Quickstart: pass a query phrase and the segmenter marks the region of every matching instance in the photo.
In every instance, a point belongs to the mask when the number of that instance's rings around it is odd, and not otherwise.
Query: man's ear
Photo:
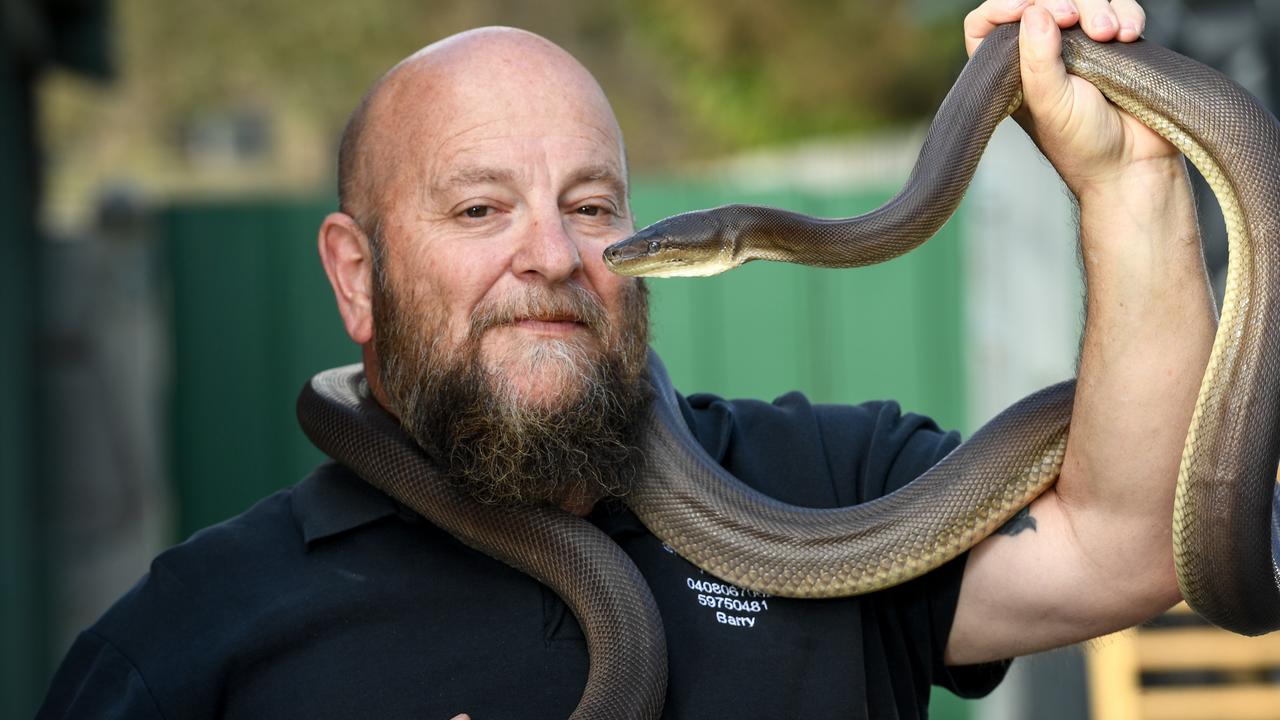
[[[372,339],[373,324],[372,315],[372,273],[373,257],[368,238],[352,217],[342,212],[333,212],[324,219],[318,234],[318,248],[323,265],[336,297],[338,308],[349,336],[358,344],[364,345]]]

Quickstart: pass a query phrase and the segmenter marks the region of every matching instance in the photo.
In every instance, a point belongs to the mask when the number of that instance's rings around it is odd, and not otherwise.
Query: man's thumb
[[[1031,108],[1036,116],[1045,112],[1054,113],[1070,93],[1070,84],[1061,56],[1061,35],[1053,16],[1041,7],[1034,6],[1027,9],[1022,17],[1019,38],[1021,58],[1024,106]]]

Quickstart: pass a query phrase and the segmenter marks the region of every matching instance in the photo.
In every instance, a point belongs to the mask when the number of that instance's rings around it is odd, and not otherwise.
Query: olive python
[[[1182,594],[1206,619],[1236,632],[1256,635],[1280,627],[1280,579],[1272,555],[1272,499],[1280,448],[1280,389],[1274,295],[1280,136],[1276,120],[1248,93],[1212,69],[1147,42],[1098,44],[1077,29],[1063,32],[1063,57],[1069,71],[1094,83],[1108,98],[1171,141],[1202,171],[1224,208],[1231,253],[1223,311],[1179,471],[1174,522],[1175,555]],[[741,485],[706,455],[681,418],[671,384],[660,362],[651,354],[648,373],[653,393],[644,439],[644,462],[626,503],[656,535],[690,561],[725,580],[759,591],[793,597],[830,597],[870,592],[913,578],[952,559],[987,536],[1056,480],[1066,442],[1074,385],[1069,381],[1030,395],[996,417],[932,469],[895,494],[856,507],[818,510],[788,506]],[[530,575],[556,591],[580,620],[591,656],[587,683],[573,718],[657,718],[662,710],[666,684],[666,642],[654,599],[633,563],[603,533],[581,518],[555,508],[481,506],[441,479],[419,448],[371,397],[358,365],[321,372],[303,388],[297,411],[303,430],[321,450],[468,545]],[[820,219],[774,209],[737,205],[671,217],[606,250],[605,263],[623,274],[706,275],[758,258],[841,268],[871,264],[903,254],[930,238],[958,206],[992,131],[1021,102],[1016,24],[994,30],[969,61],[935,117],[910,178],[898,195],[872,213],[850,219]]]

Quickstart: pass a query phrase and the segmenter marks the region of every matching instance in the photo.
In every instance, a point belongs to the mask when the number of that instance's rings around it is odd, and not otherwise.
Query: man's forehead
[[[481,185],[518,185],[532,182],[532,169],[524,166],[509,164],[472,164],[464,163],[443,170],[432,179],[431,189],[436,192],[446,192],[452,189]],[[608,186],[621,192],[625,192],[626,184],[624,173],[619,163],[610,161],[588,161],[581,164],[565,166],[562,177],[552,179],[565,187],[596,183]]]
[[[537,153],[523,146],[549,147],[557,173],[573,172],[588,180],[591,173],[625,187],[625,166],[620,129],[604,94],[590,73],[562,49],[535,35],[508,29],[486,29],[444,40],[406,59],[383,79],[372,117],[379,173],[388,180],[415,166],[417,181],[431,187],[505,179],[527,170]]]
[[[588,70],[567,52],[540,36],[509,28],[483,28],[450,37],[421,50],[400,63],[383,78],[380,91],[392,105],[404,110],[429,111],[430,115],[443,118],[459,113],[472,114],[479,108],[500,113],[536,113],[558,107],[577,108],[608,124],[615,124],[612,111],[598,84]]]
[[[553,92],[544,87],[546,78],[524,80],[521,75],[511,75],[488,82],[482,77],[469,77],[463,82],[450,82],[448,78],[425,76],[416,85],[400,89],[380,114],[385,131],[415,145],[431,147],[444,152],[461,151],[482,143],[502,143],[517,144],[531,140],[551,139],[561,144],[598,144],[616,150],[620,144],[620,131],[611,109],[601,94],[580,88]]]

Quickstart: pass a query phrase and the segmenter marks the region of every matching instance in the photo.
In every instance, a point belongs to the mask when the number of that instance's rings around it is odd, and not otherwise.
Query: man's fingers
[[[1145,12],[1136,0],[1114,0],[1112,7],[1118,18],[1120,28],[1117,38],[1122,41],[1129,42],[1136,40],[1145,29],[1146,16]]]
[[[998,25],[1018,20],[1026,8],[1031,4],[1031,0],[987,0],[967,15],[964,22],[965,46],[968,54],[972,55],[981,42]]]
[[[1019,20],[1031,5],[1042,8],[1050,13],[1058,27],[1065,28],[1080,24],[1088,36],[1098,41],[1120,40],[1128,43],[1137,39],[1145,28],[1146,14],[1136,0],[986,0],[966,16],[964,26],[966,52],[971,55],[996,26]]]
[[[1035,5],[1049,11],[1059,28],[1065,28],[1073,26],[1079,22],[1081,16],[1075,0],[1037,0]]]
[[[1120,28],[1118,16],[1109,0],[1077,0],[1080,24],[1087,35],[1096,41],[1103,42],[1114,40]]]

